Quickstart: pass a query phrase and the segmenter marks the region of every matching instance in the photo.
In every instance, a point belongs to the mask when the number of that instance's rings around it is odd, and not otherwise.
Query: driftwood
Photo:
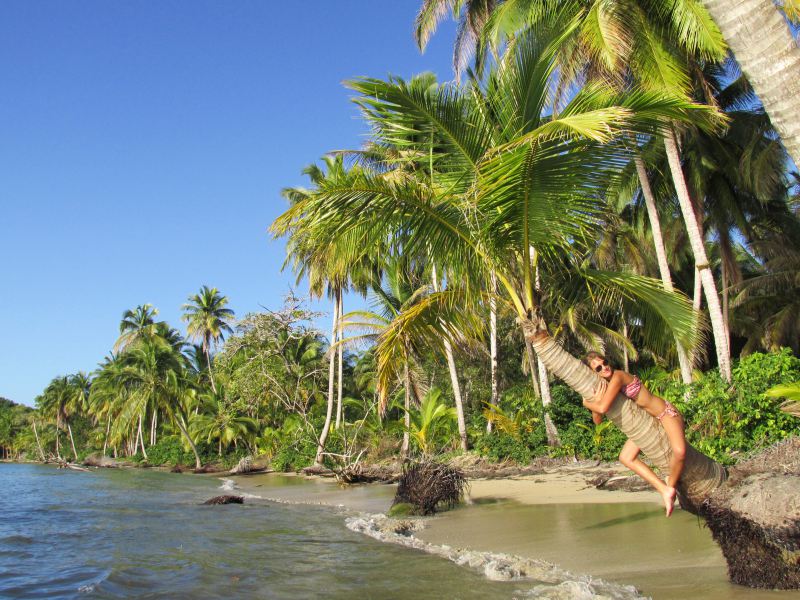
[[[212,498],[204,502],[203,501],[203,505],[213,505],[236,504],[244,504],[244,496],[228,495],[221,495]]]

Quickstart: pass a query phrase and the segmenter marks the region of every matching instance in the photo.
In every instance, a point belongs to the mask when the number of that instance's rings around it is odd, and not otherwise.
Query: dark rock
[[[235,504],[244,504],[244,496],[226,495],[221,495],[212,498],[208,500],[203,503],[205,505],[212,505]]]

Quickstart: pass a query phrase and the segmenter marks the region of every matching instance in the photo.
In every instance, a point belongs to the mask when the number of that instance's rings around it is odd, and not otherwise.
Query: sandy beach
[[[778,592],[745,588],[728,583],[724,559],[709,532],[696,517],[679,509],[667,520],[658,494],[650,491],[629,492],[600,490],[588,482],[601,475],[628,474],[620,465],[561,465],[540,474],[498,479],[471,479],[468,501],[463,507],[423,519],[424,527],[413,535],[432,544],[512,555],[549,561],[567,570],[637,587],[644,595],[659,599],[706,598],[712,600],[735,599],[771,599],[798,598],[797,592]],[[391,504],[395,486],[379,484],[340,487],[331,479],[298,475],[266,474],[233,477],[237,489],[272,501],[328,506],[349,512],[385,513]]]

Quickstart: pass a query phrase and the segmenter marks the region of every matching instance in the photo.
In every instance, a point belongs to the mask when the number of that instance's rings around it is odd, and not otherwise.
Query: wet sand
[[[696,517],[678,509],[668,520],[659,496],[654,492],[603,491],[586,484],[592,469],[563,467],[545,474],[515,478],[471,481],[470,504],[425,520],[426,527],[414,535],[426,542],[547,560],[565,569],[636,587],[645,595],[660,600],[695,598],[714,600],[784,600],[800,598],[800,591],[779,592],[753,589],[732,585],[727,581],[725,562],[710,533]],[[389,510],[395,486],[379,485],[339,487],[334,481],[272,474],[233,478],[241,491],[284,502],[320,504],[374,513]],[[595,469],[597,474],[608,472],[607,468]]]

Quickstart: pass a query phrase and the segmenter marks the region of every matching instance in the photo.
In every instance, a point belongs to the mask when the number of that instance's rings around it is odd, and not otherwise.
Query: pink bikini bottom
[[[669,402],[665,400],[665,408],[656,418],[660,421],[666,416],[674,417],[678,417],[681,415],[674,406]]]

